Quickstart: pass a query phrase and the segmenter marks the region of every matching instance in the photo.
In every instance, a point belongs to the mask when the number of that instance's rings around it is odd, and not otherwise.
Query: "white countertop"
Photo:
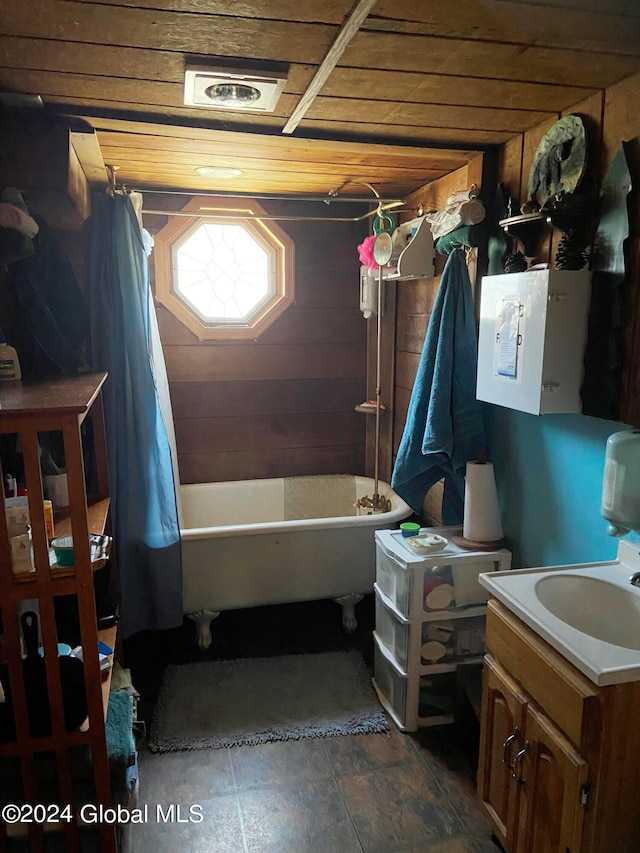
[[[478,576],[480,584],[596,684],[601,686],[640,680],[640,589],[630,584],[629,576],[640,569],[639,545],[621,540],[616,560],[610,562],[483,573]],[[600,639],[574,627],[552,613],[540,600],[536,586],[545,578],[560,575],[594,578],[593,588],[608,592],[605,587],[597,586],[598,581],[620,588],[611,590],[613,600],[625,597],[625,630],[614,632],[631,638],[636,648],[630,648]],[[591,623],[610,624],[615,628],[620,628],[614,622],[622,618],[618,608],[607,604],[608,595],[599,596],[589,595],[587,601],[575,599],[576,621],[580,622],[583,617]],[[575,604],[569,599],[564,606],[570,610]],[[603,613],[603,607],[612,612]]]

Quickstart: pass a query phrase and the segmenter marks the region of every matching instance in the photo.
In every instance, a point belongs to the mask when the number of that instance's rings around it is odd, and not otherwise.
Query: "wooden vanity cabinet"
[[[516,835],[516,853],[564,851],[579,851],[582,837],[583,813],[581,802],[587,791],[587,763],[546,716],[530,704],[527,708],[524,729],[525,742],[523,759],[516,767],[515,782],[519,789],[518,820]]]
[[[512,777],[514,767],[513,759],[523,747],[524,715],[526,708],[526,698],[516,683],[509,676],[488,654],[485,658],[483,675],[482,728],[482,743],[478,781],[478,789],[484,811],[490,819],[496,836],[506,851],[514,849],[518,787]]]
[[[489,603],[487,619],[487,653],[484,666],[478,792],[481,808],[490,822],[495,835],[507,853],[636,853],[640,848],[640,815],[635,805],[640,777],[640,739],[636,722],[640,708],[640,690],[637,682],[603,687],[595,685],[494,598]]]

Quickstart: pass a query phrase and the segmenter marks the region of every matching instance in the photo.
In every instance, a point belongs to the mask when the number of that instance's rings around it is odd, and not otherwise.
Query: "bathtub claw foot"
[[[210,647],[212,643],[212,639],[210,625],[212,621],[220,615],[220,611],[217,612],[204,609],[192,614],[188,614],[188,617],[196,623],[196,643],[203,652]]]
[[[333,600],[342,607],[342,623],[344,630],[348,633],[353,633],[357,627],[357,621],[355,615],[355,606],[365,597],[361,594],[352,593],[338,597]]]

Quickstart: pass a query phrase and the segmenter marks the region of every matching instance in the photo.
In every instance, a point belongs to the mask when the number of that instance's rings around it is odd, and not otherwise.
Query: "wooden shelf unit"
[[[32,534],[35,570],[27,575],[13,575],[11,553],[4,513],[0,522],[0,602],[4,631],[4,652],[8,665],[17,740],[0,744],[0,759],[12,755],[19,759],[25,803],[40,803],[34,758],[42,752],[55,754],[61,806],[75,802],[69,750],[80,745],[90,748],[96,801],[108,808],[111,804],[105,722],[110,676],[103,681],[99,666],[98,639],[89,533],[103,533],[108,516],[108,479],[100,389],[107,375],[102,373],[71,377],[61,377],[34,383],[0,382],[0,434],[18,434],[23,455]],[[43,485],[39,457],[38,432],[62,431],[69,490],[68,519],[56,521],[56,533],[72,533],[74,540],[75,565],[61,572],[50,567],[43,501]],[[88,711],[87,720],[78,730],[66,731],[62,687],[57,659],[57,643],[65,638],[57,635],[54,600],[59,595],[75,595],[77,599]],[[20,640],[18,606],[29,599],[37,600],[51,716],[51,733],[43,737],[32,737],[28,718]],[[96,494],[87,499],[81,427],[86,418],[92,419],[96,468]],[[115,826],[108,824],[98,825],[101,853],[114,853],[117,849]],[[81,849],[77,820],[62,822],[67,852],[75,853]],[[44,850],[43,826],[28,824],[29,840],[34,853]],[[0,852],[7,847],[7,826],[0,822]],[[112,648],[116,637],[113,630],[106,641]]]

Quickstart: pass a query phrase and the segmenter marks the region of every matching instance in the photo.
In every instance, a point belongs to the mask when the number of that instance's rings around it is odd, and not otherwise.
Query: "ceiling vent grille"
[[[185,76],[184,105],[227,110],[261,112],[273,112],[286,82],[286,74],[275,72],[260,72],[217,68],[206,66],[187,66]]]

